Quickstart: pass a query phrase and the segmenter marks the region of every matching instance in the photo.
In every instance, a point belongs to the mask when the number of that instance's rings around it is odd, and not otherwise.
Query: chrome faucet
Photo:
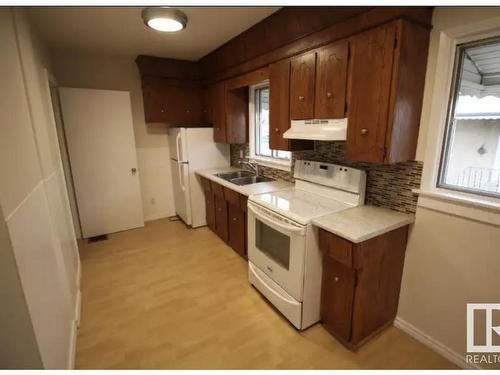
[[[240,160],[239,163],[241,165],[247,165],[255,174],[257,178],[259,175],[259,166],[257,162],[250,160]]]

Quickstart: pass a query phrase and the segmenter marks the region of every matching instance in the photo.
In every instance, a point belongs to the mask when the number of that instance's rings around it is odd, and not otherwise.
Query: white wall
[[[0,13],[0,37],[2,48],[0,62],[2,88],[0,92],[0,124],[2,124],[0,142],[0,204],[3,210],[3,220],[7,227],[15,264],[26,303],[39,353],[25,353],[27,359],[40,356],[44,368],[67,368],[72,366],[75,337],[75,306],[77,299],[79,258],[65,185],[52,115],[45,70],[49,66],[47,54],[42,45],[33,35],[23,11],[1,8]],[[2,309],[11,308],[2,304]],[[9,331],[1,330],[2,335]]]
[[[138,68],[135,63],[135,57],[91,55],[82,53],[54,50],[51,55],[55,73],[59,86],[130,91],[131,96],[133,119],[142,196],[145,221],[175,215],[175,211],[169,159],[167,128],[166,124],[145,124],[141,84]]]
[[[416,221],[410,233],[406,256],[398,314],[398,321],[402,327],[458,364],[463,366],[466,349],[466,303],[500,303],[500,273],[498,267],[500,263],[500,228],[494,225],[439,211],[437,203],[433,209],[417,206]],[[424,176],[429,175],[428,170],[434,167],[426,157],[441,145],[435,145],[436,137],[432,130],[440,126],[435,121],[431,121],[431,109],[433,101],[440,100],[447,106],[448,95],[436,99],[433,95],[435,80],[443,80],[442,73],[436,66],[439,43],[438,37],[441,30],[452,30],[465,27],[474,32],[476,22],[500,17],[500,8],[493,9],[483,8],[437,8],[434,13],[421,124],[417,154],[417,160],[426,160],[424,164]]]

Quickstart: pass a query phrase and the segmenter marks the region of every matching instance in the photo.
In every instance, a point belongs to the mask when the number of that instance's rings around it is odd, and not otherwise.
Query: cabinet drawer
[[[228,202],[238,207],[239,207],[239,193],[231,189],[224,187],[224,196],[227,202]]]
[[[345,265],[349,267],[353,267],[353,246],[352,242],[348,241],[325,230],[319,228],[319,245],[321,250],[324,254]]]
[[[248,197],[242,194],[240,194],[239,197],[240,204],[240,208],[245,212],[247,212],[247,205]]]
[[[200,176],[199,176],[201,184],[202,187],[205,192],[205,193],[209,193],[213,190],[211,190],[211,185],[210,180],[207,179],[207,178]]]
[[[210,180],[211,190],[216,196],[224,199],[224,190],[223,186],[220,185]]]

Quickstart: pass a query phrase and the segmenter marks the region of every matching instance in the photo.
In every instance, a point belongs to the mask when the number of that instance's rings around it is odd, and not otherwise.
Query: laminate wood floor
[[[303,332],[298,332],[247,282],[247,263],[207,228],[188,229],[180,222],[170,222],[166,219],[147,223],[146,227],[110,235],[107,241],[80,244],[82,263],[82,315],[77,344],[76,367],[82,369],[216,369],[220,368],[249,369],[276,369],[435,368],[453,368],[453,365],[397,328],[391,327],[355,353],[346,350],[318,324]]]

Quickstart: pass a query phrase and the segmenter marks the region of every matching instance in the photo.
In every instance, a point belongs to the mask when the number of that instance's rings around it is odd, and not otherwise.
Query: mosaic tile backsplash
[[[367,174],[366,203],[384,207],[407,213],[415,214],[418,196],[410,190],[419,188],[422,173],[423,163],[418,161],[412,161],[390,165],[356,162],[345,160],[345,142],[315,142],[314,150],[292,152],[292,172],[288,172],[263,166],[258,167],[264,176],[293,182],[293,169],[295,160],[306,160],[319,161],[338,164],[365,170]],[[240,149],[243,151],[245,161],[249,155],[249,145],[231,145],[231,165],[241,167],[238,163],[240,159]]]

